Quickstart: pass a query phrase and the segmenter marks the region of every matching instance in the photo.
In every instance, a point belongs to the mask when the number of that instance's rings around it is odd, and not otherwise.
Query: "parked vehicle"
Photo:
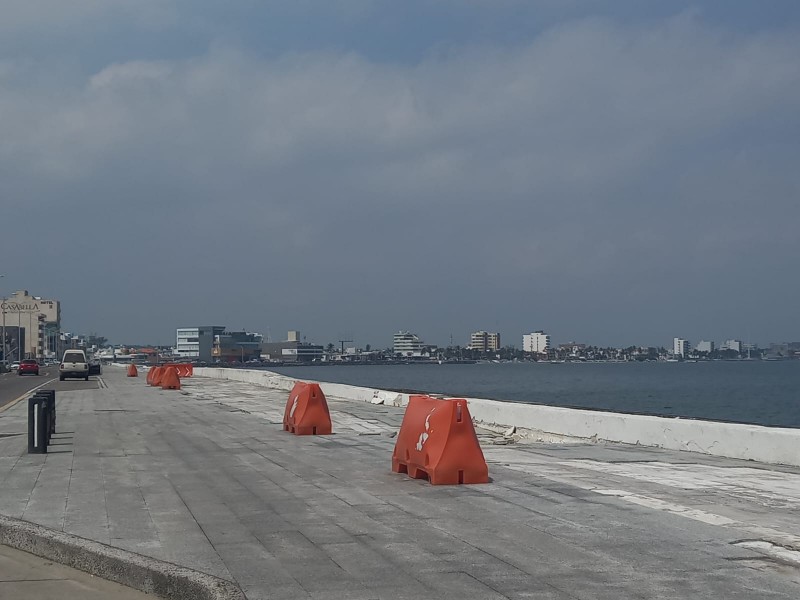
[[[11,363],[10,367],[9,367],[11,371],[14,371],[19,369],[20,363],[15,361],[16,362]]]
[[[26,374],[39,375],[39,366],[38,362],[34,359],[24,359],[18,366],[18,375],[22,376]]]
[[[71,349],[66,351],[59,366],[59,380],[64,381],[67,377],[74,378],[82,378],[87,382],[89,378],[89,365],[84,351]]]

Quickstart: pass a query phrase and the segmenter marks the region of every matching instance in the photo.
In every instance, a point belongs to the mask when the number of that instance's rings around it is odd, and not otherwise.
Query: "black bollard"
[[[41,390],[35,393],[37,395],[41,395],[47,398],[49,413],[49,433],[52,437],[52,434],[56,433],[56,405],[55,390]]]
[[[47,453],[47,449],[49,434],[49,411],[47,397],[35,395],[28,400],[28,453]]]

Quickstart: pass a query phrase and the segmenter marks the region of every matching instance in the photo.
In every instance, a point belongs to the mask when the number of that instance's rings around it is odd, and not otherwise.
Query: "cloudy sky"
[[[763,2],[622,0],[232,0],[0,0],[0,292],[22,289],[61,300],[65,330],[103,335],[118,343],[173,343],[176,326],[219,324],[284,338],[290,328],[321,344],[352,336],[358,345],[389,346],[393,331],[412,330],[430,343],[466,343],[472,330],[500,331],[504,343],[520,346],[522,333],[544,328],[556,342],[669,345],[673,336],[719,340],[734,337],[760,342],[800,340],[800,3],[793,0]]]

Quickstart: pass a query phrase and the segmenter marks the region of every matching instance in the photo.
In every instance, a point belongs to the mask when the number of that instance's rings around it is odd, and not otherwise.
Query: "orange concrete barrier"
[[[440,400],[426,396],[410,396],[392,456],[392,468],[393,472],[406,473],[414,479],[428,478],[432,485],[488,483],[488,468],[478,441],[465,399]]]
[[[289,395],[285,411],[283,429],[297,435],[327,435],[332,433],[332,424],[325,396],[318,384],[297,382]]]
[[[153,377],[154,379],[155,371],[156,367],[150,367],[147,372],[146,381],[147,385],[152,385]]]
[[[138,371],[135,365],[136,364],[131,363],[128,368],[127,371],[127,376],[130,377],[137,377],[138,375]]]
[[[173,365],[171,365],[163,368],[163,374],[160,380],[160,384],[163,390],[173,389],[180,390],[181,386],[177,368]]]
[[[165,367],[159,366],[151,369],[154,371],[151,383],[152,386],[157,387],[161,385],[161,380],[164,374]]]
[[[303,388],[307,383],[300,381],[296,381],[288,397],[284,411],[283,424],[284,431],[289,431],[289,415],[294,402],[295,397],[300,393]]]
[[[189,363],[166,363],[160,366],[165,367],[175,367],[177,370],[178,376],[182,378],[187,377],[191,377],[193,374],[193,365]]]

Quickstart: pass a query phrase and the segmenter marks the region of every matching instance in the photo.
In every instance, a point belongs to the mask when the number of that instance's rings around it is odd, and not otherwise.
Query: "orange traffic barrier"
[[[160,384],[163,390],[173,389],[180,390],[181,388],[180,380],[177,369],[173,364],[164,368],[162,377],[160,379]]]
[[[161,385],[161,381],[164,374],[165,367],[159,366],[152,369],[154,371],[151,383],[152,386],[157,387]]]
[[[285,408],[283,421],[283,425],[284,431],[289,431],[289,417],[292,406],[293,406],[294,398],[299,394],[303,387],[307,385],[305,382],[299,381],[295,381],[294,385],[292,389],[289,394]]]
[[[393,472],[406,473],[414,479],[428,478],[432,485],[488,483],[488,468],[478,441],[465,399],[442,400],[420,395],[410,396],[392,456],[392,468]]]
[[[175,367],[177,370],[178,376],[182,378],[185,377],[191,377],[193,374],[193,365],[189,363],[166,363],[160,366],[165,367]]]
[[[147,372],[146,381],[147,385],[152,385],[153,378],[155,374],[155,368],[157,367],[149,367]]]
[[[135,364],[131,363],[128,368],[127,371],[127,376],[130,377],[136,377],[138,376],[138,372],[136,367]]]
[[[332,425],[325,396],[318,384],[297,382],[290,393],[285,410],[283,429],[297,435],[327,435],[332,433]]]

